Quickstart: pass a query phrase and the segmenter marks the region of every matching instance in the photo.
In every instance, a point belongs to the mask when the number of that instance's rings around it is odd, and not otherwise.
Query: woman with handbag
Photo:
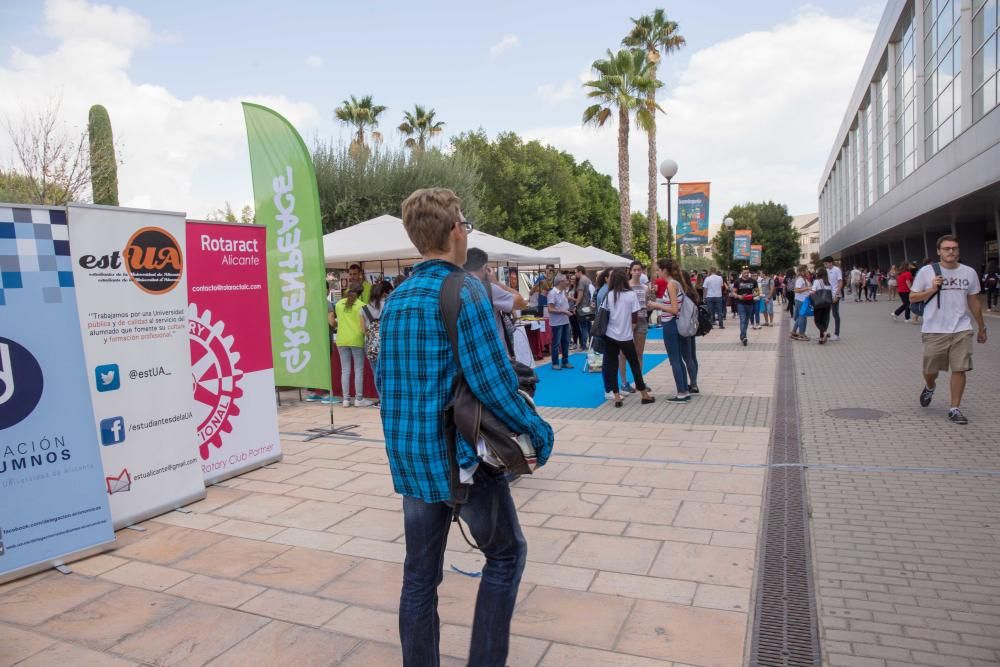
[[[809,296],[811,289],[810,284],[807,279],[808,271],[804,265],[799,267],[797,276],[793,284],[794,299],[793,304],[794,309],[793,313],[796,319],[795,327],[790,337],[794,340],[800,340],[809,341],[809,337],[805,334],[807,323],[807,316],[805,313],[805,301]]]
[[[628,362],[635,380],[635,386],[642,395],[642,404],[649,404],[655,402],[644,383],[634,339],[634,328],[640,313],[644,308],[640,304],[635,292],[631,289],[624,270],[617,269],[612,272],[609,282],[609,290],[594,328],[594,335],[603,337],[605,347],[602,365],[602,373],[606,399],[613,400],[615,407],[622,407],[623,399],[618,382],[619,354],[623,355]]]
[[[833,301],[832,290],[828,282],[828,274],[826,268],[820,268],[817,272],[810,291],[810,297],[813,306],[815,323],[820,333],[818,344],[825,344],[829,339],[828,330]]]

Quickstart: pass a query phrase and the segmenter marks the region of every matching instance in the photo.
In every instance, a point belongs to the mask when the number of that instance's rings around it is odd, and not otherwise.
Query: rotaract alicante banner
[[[182,214],[99,206],[72,205],[68,208],[73,274],[77,289],[77,304],[88,370],[93,381],[90,386],[105,473],[105,487],[116,528],[127,526],[205,497],[204,481],[196,448],[192,445],[194,423],[188,331],[185,219]]]
[[[113,532],[88,384],[96,379],[86,368],[78,321],[65,210],[0,204],[0,456],[0,582],[113,547]]]
[[[188,221],[186,230],[188,259],[188,316],[197,449],[206,483],[213,483],[281,459],[268,312],[267,267],[265,251],[266,231],[264,226]]]
[[[255,104],[243,103],[248,136],[255,204],[256,220],[267,226],[267,252],[272,346],[275,379],[278,386],[331,389],[330,352],[322,230],[317,184],[311,156],[300,136],[287,120],[272,110]]]

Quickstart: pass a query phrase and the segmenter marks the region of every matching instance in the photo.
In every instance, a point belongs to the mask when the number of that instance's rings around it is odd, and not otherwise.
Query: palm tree
[[[631,116],[635,114],[638,126],[645,130],[650,126],[656,107],[649,107],[647,94],[662,84],[649,75],[645,53],[640,50],[623,49],[614,54],[609,48],[606,59],[595,61],[591,66],[598,78],[583,84],[590,89],[587,96],[598,101],[583,112],[583,124],[602,127],[617,110],[618,130],[618,170],[622,248],[625,253],[632,253],[632,235],[630,213],[628,142]]]
[[[415,105],[414,112],[404,111],[404,121],[398,128],[407,138],[404,145],[416,154],[424,153],[427,141],[443,132],[444,122],[434,120],[436,113],[434,109],[426,110],[422,105]]]
[[[663,9],[656,9],[652,14],[632,19],[633,28],[623,41],[623,45],[644,49],[649,69],[649,78],[656,79],[658,66],[662,54],[666,55],[683,47],[686,43],[685,38],[677,33],[678,23],[668,20]],[[657,260],[657,182],[656,123],[654,114],[647,132],[648,140],[648,210],[650,255],[653,265]],[[647,91],[647,103],[650,108],[656,108],[655,87]]]
[[[387,106],[375,105],[371,95],[364,96],[360,100],[351,95],[349,99],[344,100],[341,106],[334,110],[335,117],[344,123],[353,127],[355,131],[350,148],[351,154],[357,156],[368,150],[365,133],[367,128],[371,128],[371,138],[377,143],[381,143],[382,135],[374,129],[378,126],[378,116],[386,110]]]

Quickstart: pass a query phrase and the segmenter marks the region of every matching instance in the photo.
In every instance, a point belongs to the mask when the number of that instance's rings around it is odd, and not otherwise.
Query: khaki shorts
[[[950,334],[928,333],[921,334],[924,345],[923,364],[924,374],[930,375],[942,371],[963,372],[972,370],[973,331],[963,331]]]

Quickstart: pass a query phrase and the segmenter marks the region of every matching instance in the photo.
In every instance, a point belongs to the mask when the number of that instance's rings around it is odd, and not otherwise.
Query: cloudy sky
[[[616,131],[580,127],[589,64],[619,43],[634,17],[663,6],[687,39],[687,47],[666,59],[661,71],[659,158],[671,157],[680,164],[677,181],[712,181],[711,222],[715,224],[733,203],[771,199],[787,203],[792,214],[816,211],[817,184],[885,3],[868,0],[821,0],[806,4],[792,0],[687,2],[512,1],[500,3],[378,1],[367,3],[242,0],[123,1],[105,4],[76,0],[2,0],[0,10],[0,115],[16,122],[27,108],[59,100],[67,128],[83,130],[89,105],[100,103],[108,107],[123,162],[119,172],[122,204],[182,211],[200,217],[229,201],[236,207],[253,200],[240,100],[258,101],[282,112],[307,140],[348,137],[331,113],[347,95],[371,94],[388,108],[382,128],[388,141],[402,141],[393,129],[415,102],[435,108],[449,135],[481,127],[491,135],[509,129],[564,149],[617,179]],[[645,139],[634,132],[630,158],[633,210],[646,209]],[[11,159],[6,132],[0,132],[0,165]]]

